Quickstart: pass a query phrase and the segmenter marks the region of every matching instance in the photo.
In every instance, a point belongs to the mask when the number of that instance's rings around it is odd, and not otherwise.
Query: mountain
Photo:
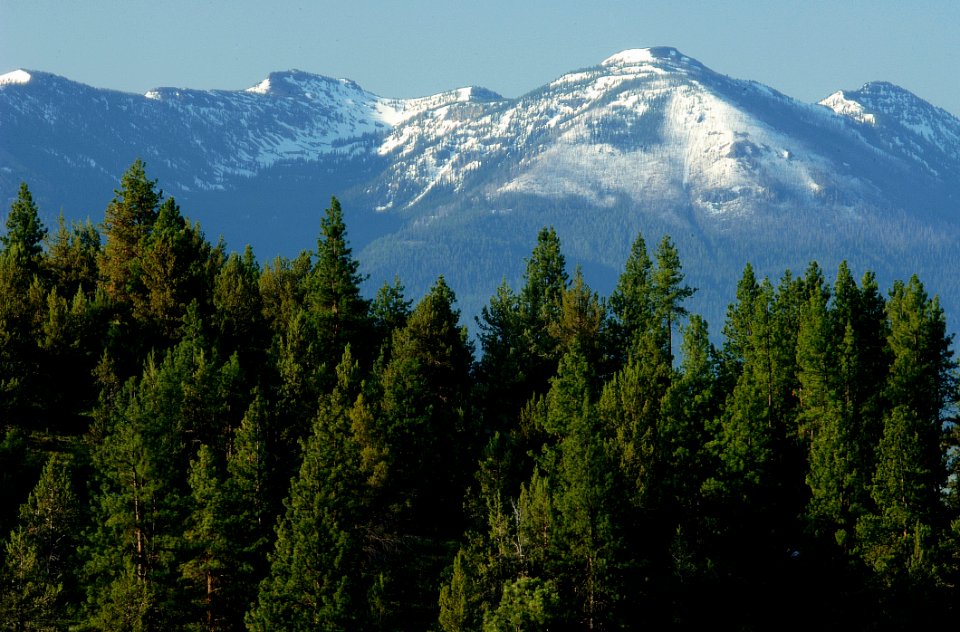
[[[678,245],[690,283],[701,289],[691,307],[705,313],[716,329],[746,261],[761,273],[779,276],[787,267],[798,271],[817,259],[830,278],[842,258],[856,271],[875,270],[883,284],[916,272],[954,315],[960,305],[960,287],[954,277],[960,233],[960,119],[887,82],[867,84],[857,91],[838,91],[817,104],[802,103],[758,83],[725,77],[670,47],[622,51],[589,68],[571,72],[515,100],[475,86],[417,99],[386,99],[365,91],[355,83],[294,71],[275,73],[246,91],[209,91],[162,88],[138,95],[96,89],[44,73],[18,70],[0,78],[0,201],[13,200],[20,180],[27,180],[44,210],[100,219],[120,175],[137,156],[145,159],[150,175],[213,235],[222,233],[233,249],[250,242],[263,260],[313,246],[320,214],[332,193],[343,201],[355,250],[374,287],[397,274],[416,295],[442,273],[456,290],[466,314],[476,313],[503,277],[516,284],[540,226],[555,225],[569,261],[582,265],[589,282],[602,293],[610,291],[635,236],[642,231],[651,247],[667,232]]]

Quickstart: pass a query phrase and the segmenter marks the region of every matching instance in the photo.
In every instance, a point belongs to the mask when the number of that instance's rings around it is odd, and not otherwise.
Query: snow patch
[[[245,90],[246,92],[250,93],[263,94],[267,94],[271,87],[271,83],[269,78],[266,78],[258,84]]]
[[[622,51],[611,56],[601,62],[601,66],[624,65],[632,65],[655,62],[655,58],[650,49],[644,48],[642,49],[630,49]]]
[[[0,85],[15,84],[27,84],[31,79],[31,75],[26,71],[18,69],[0,76]]]
[[[876,120],[874,115],[866,112],[862,104],[856,101],[847,98],[843,91],[838,91],[819,102],[822,105],[829,108],[838,114],[845,116],[863,124],[867,124],[872,126],[876,125]]]

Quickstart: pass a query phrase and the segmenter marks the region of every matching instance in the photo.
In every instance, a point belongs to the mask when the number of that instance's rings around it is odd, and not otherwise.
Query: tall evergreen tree
[[[162,192],[157,189],[157,181],[147,179],[144,163],[138,158],[122,176],[120,189],[115,191],[115,196],[107,207],[103,227],[107,239],[100,258],[100,273],[109,296],[114,300],[122,303],[129,301],[133,293],[142,291],[138,264],[145,242],[158,216]]]
[[[630,555],[623,547],[621,500],[626,490],[618,483],[616,458],[610,449],[610,436],[593,409],[590,387],[590,367],[575,347],[562,360],[556,379],[548,397],[549,417],[562,416],[564,420],[551,425],[563,425],[563,435],[554,453],[545,455],[544,467],[549,469],[554,486],[553,499],[557,519],[554,537],[562,553],[555,562],[559,570],[558,583],[569,591],[576,604],[572,618],[588,629],[616,624],[618,601],[624,591],[623,573],[619,566],[628,562]]]
[[[876,466],[871,493],[877,509],[857,523],[862,557],[887,584],[902,582],[907,577],[922,577],[931,572],[934,563],[932,542],[944,526],[941,493],[946,481],[945,455],[942,450],[946,404],[955,400],[954,364],[944,317],[937,298],[930,299],[915,275],[908,283],[896,282],[887,305],[889,324],[888,344],[893,358],[884,393],[892,408],[884,417],[883,434],[876,452]]]
[[[189,511],[190,490],[187,475],[192,454],[191,441],[222,445],[234,424],[227,402],[236,370],[231,362],[222,365],[209,358],[199,335],[199,323],[184,325],[190,333],[158,363],[149,357],[140,379],[130,379],[116,396],[105,397],[97,416],[102,426],[94,430],[104,438],[91,455],[99,486],[94,499],[95,524],[86,535],[88,623],[104,629],[164,629],[184,623],[187,615],[179,569],[184,560],[183,525]]]
[[[528,366],[526,371],[532,392],[544,393],[548,388],[549,377],[554,373],[562,351],[556,338],[549,333],[550,325],[560,322],[563,294],[568,284],[565,259],[562,253],[558,236],[553,228],[544,228],[538,234],[537,243],[527,261],[524,284],[519,293],[519,305],[521,326]]]
[[[299,473],[292,482],[284,516],[278,525],[275,549],[270,559],[270,575],[262,582],[256,606],[246,615],[248,628],[254,630],[332,630],[364,625],[365,606],[357,599],[363,595],[359,566],[361,561],[361,542],[359,505],[363,497],[361,473],[357,467],[359,460],[359,447],[353,439],[349,414],[350,396],[357,388],[354,382],[357,368],[348,347],[338,368],[338,385],[333,394],[325,398],[310,437],[303,446],[303,460]]]
[[[559,343],[565,353],[577,347],[597,372],[602,372],[604,363],[603,350],[603,340],[606,334],[605,319],[605,309],[596,293],[586,285],[579,265],[572,281],[562,294],[559,317],[557,321],[548,325],[548,331]]]
[[[140,255],[134,260],[139,281],[139,291],[131,293],[133,318],[160,336],[160,341],[169,344],[182,335],[181,326],[189,305],[195,303],[204,317],[209,313],[211,289],[215,275],[222,263],[221,250],[212,248],[197,225],[190,225],[182,215],[174,199],[170,198],[161,203],[149,234],[142,239]]]
[[[360,295],[360,285],[365,278],[358,273],[359,262],[354,259],[346,238],[346,227],[339,201],[334,196],[321,222],[321,234],[318,240],[315,264],[306,280],[306,305],[311,322],[319,339],[319,362],[327,362],[332,367],[337,361],[347,342],[352,343],[356,353],[369,342],[359,336],[368,329],[368,317],[369,303]]]
[[[101,245],[101,237],[93,223],[88,220],[83,223],[74,222],[68,229],[62,212],[58,218],[58,228],[49,239],[44,263],[51,281],[63,296],[74,296],[81,290],[91,298],[97,287],[98,279],[97,261],[100,255]]]
[[[654,329],[656,315],[651,293],[654,271],[652,262],[647,252],[644,237],[640,233],[632,244],[630,253],[614,290],[609,299],[609,305],[613,318],[613,353],[620,357],[621,364],[637,338]]]
[[[203,443],[191,463],[188,478],[190,496],[187,502],[184,536],[185,561],[181,565],[183,580],[188,586],[188,597],[192,598],[194,609],[187,614],[197,628],[207,630],[235,629],[239,626],[238,613],[246,604],[232,600],[238,578],[238,552],[231,539],[228,497],[211,449]]]
[[[436,602],[425,602],[416,595],[433,592],[439,583],[439,572],[450,559],[438,552],[461,533],[464,525],[462,509],[468,477],[461,464],[474,461],[478,434],[471,423],[468,396],[471,381],[472,351],[465,328],[461,328],[453,292],[441,277],[415,308],[404,328],[394,333],[390,361],[378,367],[374,379],[378,389],[365,412],[354,419],[354,431],[361,445],[363,469],[371,488],[375,527],[382,535],[375,544],[378,556],[387,564],[373,573],[384,576],[382,598],[392,612],[382,625],[400,625],[399,621],[419,621],[418,626],[436,618]]]
[[[241,256],[232,252],[214,279],[212,296],[214,311],[212,324],[217,345],[223,355],[228,356],[237,352],[242,366],[259,367],[265,363],[270,334],[264,314],[264,307],[259,285],[261,272],[249,245]]]
[[[12,204],[6,220],[6,232],[0,238],[5,256],[14,258],[23,266],[28,276],[39,272],[39,268],[42,251],[42,244],[47,232],[40,219],[38,209],[26,183],[21,183],[18,192],[18,197]]]
[[[669,236],[664,236],[657,248],[655,255],[656,269],[651,276],[650,283],[656,324],[664,339],[662,343],[667,354],[672,360],[673,354],[673,329],[681,324],[681,320],[688,313],[682,302],[693,295],[694,289],[685,284],[679,255],[675,246]]]
[[[0,617],[6,630],[43,630],[64,628],[74,614],[70,607],[70,601],[76,597],[75,550],[77,542],[76,533],[80,517],[80,505],[71,483],[68,460],[60,455],[53,455],[48,461],[37,484],[26,503],[20,508],[20,524],[11,534],[7,544],[2,574],[0,574]]]
[[[828,540],[834,538],[843,546],[849,546],[848,539],[856,497],[857,470],[859,466],[856,460],[857,448],[850,407],[843,397],[842,374],[846,357],[844,346],[838,346],[831,330],[831,321],[823,294],[818,291],[812,291],[802,311],[797,347],[799,394],[799,427],[805,443],[809,446],[809,469],[806,480],[811,492],[808,513],[813,531]],[[852,338],[852,328],[844,332]]]

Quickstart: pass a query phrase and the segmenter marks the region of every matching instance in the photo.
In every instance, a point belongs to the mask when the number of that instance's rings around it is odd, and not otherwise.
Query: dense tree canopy
[[[345,214],[336,197],[320,212],[317,249],[260,265],[250,248],[238,254],[208,240],[136,161],[124,175],[100,225],[63,223],[49,236],[29,189],[23,184],[0,234],[0,536],[0,619],[3,629],[170,630],[477,630],[824,627],[909,628],[953,623],[960,594],[960,511],[956,364],[943,310],[915,276],[895,283],[886,295],[868,271],[859,283],[843,263],[832,285],[817,264],[773,282],[746,266],[723,323],[712,327],[685,305],[694,290],[685,281],[680,253],[666,235],[650,254],[643,235],[637,236],[614,291],[603,298],[567,260],[555,229],[540,230],[519,288],[503,281],[478,318],[475,340],[461,321],[455,293],[442,276],[423,297],[408,297],[399,278],[369,298],[347,238]]]

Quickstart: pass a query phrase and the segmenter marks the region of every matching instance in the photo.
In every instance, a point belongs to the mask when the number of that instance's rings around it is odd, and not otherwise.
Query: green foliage
[[[49,240],[45,265],[46,269],[54,284],[65,296],[72,296],[82,291],[91,297],[97,286],[98,278],[97,262],[101,251],[101,237],[95,226],[89,221],[82,223],[74,223],[68,230],[62,212],[58,218],[57,230]]]
[[[11,534],[6,544],[4,565],[0,583],[0,620],[4,621],[4,627],[17,630],[41,630],[62,628],[70,619],[72,614],[68,598],[74,596],[75,579],[72,575],[75,568],[76,530],[79,519],[80,505],[70,480],[68,460],[55,454],[48,461],[36,486],[25,504],[20,507],[20,524]]]
[[[559,598],[551,582],[545,582],[536,578],[523,578],[505,583],[503,587],[503,596],[498,608],[484,617],[483,628],[484,632],[499,632],[548,629],[554,619],[559,608]]]
[[[105,287],[112,300],[122,303],[129,301],[132,294],[143,291],[140,285],[140,258],[147,238],[158,216],[162,193],[156,189],[156,181],[147,180],[144,163],[138,159],[122,176],[121,185],[106,210],[103,227],[107,240],[99,261],[101,277],[105,280]]]
[[[363,619],[362,607],[356,601],[359,579],[355,571],[360,558],[358,504],[362,497],[358,447],[353,440],[349,415],[349,395],[355,389],[350,376],[356,370],[348,347],[338,371],[340,378],[337,388],[322,404],[311,435],[303,447],[303,462],[298,475],[292,482],[284,516],[278,525],[275,549],[270,558],[270,574],[261,585],[257,604],[247,617],[248,628],[255,630],[291,630],[348,629]]]
[[[369,341],[364,334],[369,335],[367,324],[369,302],[360,295],[360,285],[365,278],[358,273],[359,262],[354,259],[346,238],[346,227],[343,220],[343,214],[339,201],[334,197],[321,222],[321,233],[318,241],[315,262],[309,274],[304,280],[306,290],[304,299],[309,321],[316,339],[317,362],[334,366],[347,343],[351,343],[355,349],[365,348]]]
[[[32,274],[38,272],[42,246],[42,242],[47,232],[39,218],[38,209],[26,184],[21,182],[17,199],[13,202],[5,223],[6,231],[0,238],[0,242],[3,246],[3,255],[13,259],[23,266],[28,273]]]
[[[187,499],[191,497],[187,475],[192,454],[188,437],[211,443],[222,441],[231,418],[226,407],[233,373],[230,363],[221,366],[210,360],[196,336],[186,338],[158,364],[150,357],[139,380],[129,380],[115,398],[105,401],[100,416],[104,423],[102,444],[94,448],[92,455],[100,486],[95,498],[95,524],[87,534],[86,565],[90,622],[93,626],[150,629],[176,624],[184,614],[185,603],[178,571],[184,559],[183,524],[190,510]]]
[[[637,338],[653,329],[656,316],[651,294],[652,277],[654,273],[653,265],[646,250],[646,245],[642,235],[638,235],[631,247],[631,251],[624,265],[624,269],[609,300],[610,309],[613,317],[614,335],[616,347],[625,350],[631,348]]]
[[[236,614],[236,608],[246,605],[241,601],[231,600],[235,569],[239,566],[236,560],[237,551],[231,539],[229,500],[218,470],[212,450],[205,444],[200,447],[195,459],[191,463],[188,478],[190,493],[184,524],[184,561],[181,565],[181,572],[198,614],[190,617],[200,621],[202,629],[222,629]]]
[[[321,220],[317,250],[260,266],[250,248],[238,254],[210,244],[135,162],[124,175],[101,228],[63,223],[46,242],[29,189],[22,187],[0,242],[0,425],[1,533],[10,533],[0,553],[0,621],[9,629],[167,630],[432,629],[456,630],[714,627],[757,630],[777,626],[803,602],[794,624],[878,629],[952,617],[960,572],[956,363],[944,312],[916,278],[894,284],[887,300],[870,272],[858,284],[844,263],[831,286],[815,262],[799,277],[787,272],[774,284],[746,267],[715,348],[706,322],[685,307],[690,294],[676,246],[665,236],[651,256],[639,235],[609,301],[588,287],[579,268],[569,278],[556,230],[540,230],[518,289],[503,281],[478,318],[479,359],[461,322],[454,292],[442,277],[412,310],[399,278],[368,301],[348,243],[343,211],[335,197]]]

